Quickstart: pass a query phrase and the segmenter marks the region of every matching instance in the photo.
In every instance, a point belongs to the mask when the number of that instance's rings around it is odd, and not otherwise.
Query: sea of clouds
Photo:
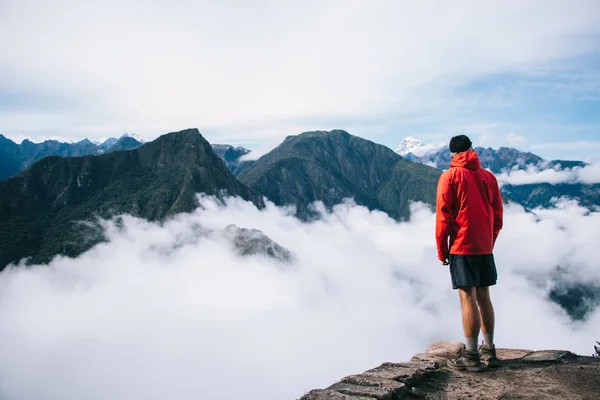
[[[600,183],[600,163],[593,163],[582,167],[578,167],[561,169],[559,165],[554,168],[550,168],[542,166],[530,166],[525,169],[520,169],[516,168],[512,170],[505,171],[497,175],[497,178],[500,183],[506,183],[514,185],[521,185],[539,183],[561,184],[566,183],[573,184],[577,183],[588,184],[596,184]]]
[[[122,223],[104,222],[108,240],[75,259],[57,258],[48,266],[14,267],[0,273],[0,398],[8,400],[35,399],[221,399],[274,400],[298,398],[309,389],[324,387],[346,375],[361,372],[385,362],[404,362],[436,340],[463,340],[458,295],[451,287],[448,269],[437,260],[434,241],[434,215],[427,205],[413,204],[411,220],[399,223],[380,212],[371,212],[350,202],[338,206],[331,212],[322,211],[322,219],[307,224],[295,218],[291,210],[269,204],[263,211],[239,199],[229,199],[225,205],[204,196],[196,212],[180,215],[161,225],[125,216]],[[491,291],[497,315],[496,342],[498,346],[534,349],[567,349],[584,355],[592,354],[594,341],[600,339],[600,312],[597,308],[583,321],[573,321],[564,310],[548,299],[558,265],[563,272],[562,279],[600,285],[597,248],[600,240],[600,214],[563,201],[556,209],[527,212],[513,204],[505,209],[505,226],[498,240],[495,253],[500,281]],[[207,230],[217,231],[232,223],[242,227],[259,229],[295,254],[295,261],[289,265],[263,255],[240,257],[225,236],[199,234]]]

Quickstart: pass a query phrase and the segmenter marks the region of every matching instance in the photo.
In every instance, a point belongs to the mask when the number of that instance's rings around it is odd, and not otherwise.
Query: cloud
[[[414,155],[418,156],[422,156],[429,152],[436,151],[437,151],[447,146],[448,144],[444,142],[437,142],[435,143],[431,143],[425,144],[411,151]]]
[[[597,50],[597,1],[585,0],[574,7],[558,2],[549,8],[544,0],[486,3],[463,0],[449,8],[425,3],[386,1],[371,3],[341,1],[289,3],[267,1],[252,7],[227,2],[155,2],[141,6],[137,0],[81,1],[4,0],[0,17],[0,91],[29,94],[36,106],[6,107],[0,113],[0,125],[7,134],[86,136],[94,138],[135,131],[149,140],[161,133],[191,126],[217,133],[236,127],[235,139],[248,139],[248,129],[258,127],[251,140],[281,139],[290,125],[311,129],[315,121],[326,119],[380,119],[384,116],[427,113],[445,110],[454,88],[466,82],[501,71],[528,71],[551,62]],[[35,99],[52,99],[46,106]],[[65,104],[58,109],[52,104]]]
[[[264,155],[268,153],[280,145],[282,143],[279,141],[268,140],[261,143],[253,149],[248,153],[244,155],[240,158],[240,161],[244,161],[257,160]]]
[[[538,149],[548,149],[557,150],[564,149],[562,150],[581,151],[589,147],[600,150],[600,141],[596,140],[584,140],[582,141],[561,142],[551,143],[537,144],[531,147]]]
[[[522,136],[518,135],[514,133],[509,133],[507,137],[506,136],[506,141],[510,147],[522,149],[522,148],[526,147],[527,143],[526,139]]]
[[[524,170],[515,169],[510,171],[497,174],[497,178],[500,183],[516,185],[520,185],[538,183],[548,183],[552,184],[571,183],[595,184],[600,183],[600,163],[586,165],[585,167],[577,167],[564,169],[556,168],[548,168],[544,169],[536,166],[531,166]]]
[[[410,222],[397,223],[380,212],[371,212],[348,201],[317,222],[301,224],[289,211],[269,204],[264,211],[235,198],[223,206],[203,197],[201,208],[160,225],[126,217],[121,225],[106,222],[108,241],[75,259],[57,258],[48,266],[8,269],[0,274],[0,397],[11,399],[54,398],[65,399],[226,399],[270,399],[296,398],[309,389],[326,386],[343,376],[362,371],[385,361],[405,361],[437,339],[462,340],[459,301],[451,287],[448,270],[437,261],[433,240],[434,217],[428,207],[414,204]],[[573,281],[600,283],[596,250],[600,232],[600,213],[590,213],[569,202],[554,210],[537,210],[537,216],[510,204],[506,210],[505,227],[497,243],[496,256],[500,283],[492,290],[497,316],[496,340],[499,346],[536,349],[562,348],[589,355],[600,328],[600,310],[596,310],[584,321],[573,324],[564,311],[546,298],[558,264]],[[259,229],[295,254],[296,260],[290,266],[262,256],[239,257],[223,235],[198,235],[199,230],[220,230],[232,223],[242,227]]]

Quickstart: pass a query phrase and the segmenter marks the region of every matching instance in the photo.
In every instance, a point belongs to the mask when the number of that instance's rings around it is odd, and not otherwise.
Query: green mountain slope
[[[502,190],[503,194],[510,197],[513,200],[529,208],[535,208],[540,207],[547,208],[554,207],[556,199],[565,197],[569,199],[575,200],[582,206],[593,209],[600,205],[600,184],[562,183],[558,184],[542,183],[533,183],[535,184],[513,185],[503,185]]]
[[[165,135],[134,150],[93,156],[65,158],[53,156],[40,160],[18,176],[0,182],[0,269],[25,257],[31,257],[31,262],[45,262],[58,253],[74,256],[89,248],[101,239],[96,231],[78,221],[86,221],[98,216],[107,217],[122,213],[129,213],[150,220],[159,220],[179,212],[192,211],[197,205],[196,193],[223,196],[227,194],[239,196],[260,206],[262,202],[250,189],[238,181],[227,169],[224,162],[214,154],[210,145],[195,128]]]
[[[326,207],[331,207],[346,198],[354,198],[356,202],[369,208],[385,211],[394,218],[401,219],[409,216],[409,201],[421,201],[431,204],[435,203],[435,192],[438,178],[441,172],[437,169],[407,161],[388,148],[349,134],[341,130],[327,131],[307,132],[300,135],[287,137],[281,145],[259,159],[238,175],[239,179],[257,193],[263,195],[278,205],[296,205],[299,217],[308,218],[314,215],[309,206],[315,201],[322,201]]]

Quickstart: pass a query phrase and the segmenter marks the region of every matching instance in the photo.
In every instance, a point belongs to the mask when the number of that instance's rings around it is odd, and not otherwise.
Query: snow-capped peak
[[[420,140],[410,136],[404,139],[397,148],[395,152],[402,156],[406,156],[409,154],[420,157],[428,153],[437,151],[447,145],[444,143],[437,143],[423,144]]]
[[[409,153],[414,153],[415,150],[423,146],[422,142],[420,140],[410,136],[404,139],[400,144],[395,151],[397,153],[403,156],[407,155]]]

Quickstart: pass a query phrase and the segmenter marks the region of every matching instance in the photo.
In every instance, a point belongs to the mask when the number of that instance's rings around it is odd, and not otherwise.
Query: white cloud
[[[600,183],[600,163],[596,163],[580,167],[571,168],[567,169],[553,168],[542,169],[538,167],[531,166],[524,170],[516,169],[496,175],[499,182],[515,185],[531,184],[536,183],[548,183],[552,184],[569,183],[578,183],[593,184]]]
[[[223,208],[206,198],[194,214],[183,214],[161,226],[126,217],[123,230],[107,224],[109,240],[74,260],[58,258],[48,266],[5,270],[0,276],[0,397],[16,399],[193,399],[271,399],[296,398],[309,389],[326,386],[345,375],[362,371],[385,361],[404,361],[438,339],[461,340],[460,309],[456,293],[451,288],[448,270],[437,261],[433,240],[434,217],[427,207],[415,205],[410,223],[396,223],[384,214],[346,203],[314,224],[301,223],[285,211],[270,204],[263,212],[240,200],[232,200]],[[596,250],[600,234],[600,213],[585,213],[574,204],[564,204],[558,210],[538,210],[539,219],[516,206],[507,206],[505,227],[497,243],[496,257],[500,283],[492,290],[497,316],[496,342],[499,346],[537,349],[562,348],[589,355],[600,328],[600,309],[583,322],[574,325],[560,308],[546,299],[551,275],[557,265],[569,271],[569,279],[600,283]],[[286,266],[260,256],[239,258],[220,234],[197,238],[198,227],[220,230],[231,223],[261,230],[297,255],[297,262]]]
[[[412,152],[414,155],[419,156],[425,155],[426,153],[434,151],[437,151],[447,146],[449,144],[442,142],[437,142],[435,143],[431,143],[425,144],[417,149],[414,149]]]
[[[197,125],[202,131],[220,132],[236,127],[236,138],[245,138],[249,127],[259,127],[252,140],[282,139],[289,124],[310,129],[315,121],[326,119],[379,119],[383,115],[417,113],[445,108],[445,95],[464,82],[501,71],[535,70],[536,66],[597,49],[597,1],[583,0],[575,8],[566,3],[535,0],[520,2],[482,2],[463,0],[450,6],[426,2],[388,1],[369,3],[355,1],[263,2],[251,6],[234,2],[157,2],[140,4],[137,0],[81,1],[4,0],[0,17],[0,86],[3,91],[31,97],[32,103],[23,109],[6,106],[0,113],[0,125],[7,134],[88,136],[94,138],[136,131],[148,140],[160,133]],[[66,106],[48,110],[37,101],[40,94]]]
[[[474,141],[474,146],[489,147],[493,145],[496,141],[497,138],[495,134],[489,131],[485,131],[478,135],[477,135]]]
[[[600,141],[596,140],[583,140],[579,141],[547,143],[533,145],[532,148],[535,151],[545,152],[550,154],[551,158],[572,159],[580,159],[592,163],[596,163],[600,162]]]
[[[509,147],[517,148],[518,149],[522,149],[526,147],[527,143],[526,139],[522,136],[518,135],[514,133],[509,133],[506,138],[506,141]]]

